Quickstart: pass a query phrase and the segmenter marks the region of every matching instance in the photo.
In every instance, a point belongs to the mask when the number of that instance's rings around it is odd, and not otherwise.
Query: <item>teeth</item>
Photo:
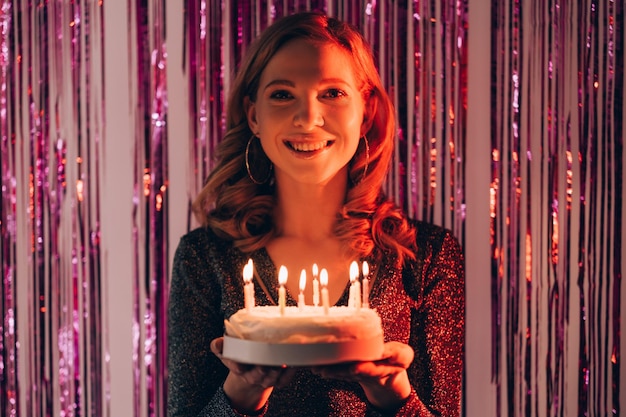
[[[295,150],[301,152],[310,152],[319,150],[325,147],[326,147],[328,142],[324,141],[325,142],[315,142],[317,143],[306,142],[290,143],[290,146]]]

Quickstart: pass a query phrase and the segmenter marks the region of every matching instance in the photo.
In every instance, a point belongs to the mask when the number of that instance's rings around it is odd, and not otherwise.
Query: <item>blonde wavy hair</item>
[[[281,18],[269,27],[251,44],[234,80],[227,105],[226,134],[216,148],[217,163],[193,204],[194,213],[201,224],[212,229],[218,236],[233,241],[234,245],[244,252],[249,252],[265,246],[276,235],[273,218],[275,203],[273,180],[263,184],[253,182],[247,172],[245,159],[246,147],[253,133],[248,126],[245,109],[246,97],[255,102],[262,71],[280,48],[291,40],[302,39],[318,44],[332,44],[341,47],[352,57],[357,79],[370,109],[368,113],[371,125],[366,135],[369,146],[368,153],[362,140],[350,164],[348,189],[344,206],[338,214],[335,229],[336,236],[361,258],[373,257],[378,260],[384,256],[395,256],[398,265],[406,258],[414,258],[415,232],[400,209],[384,195],[382,188],[393,153],[395,130],[394,108],[381,83],[370,47],[358,31],[351,25],[316,12],[304,12]]]

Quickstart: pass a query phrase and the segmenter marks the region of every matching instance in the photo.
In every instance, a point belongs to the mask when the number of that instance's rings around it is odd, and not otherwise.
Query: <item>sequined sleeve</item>
[[[415,271],[416,276],[411,281],[405,276],[405,282],[417,283],[414,289],[408,283],[406,291],[416,299],[416,309],[412,311],[410,344],[415,349],[415,361],[408,371],[418,398],[434,415],[449,416],[459,416],[461,408],[461,392],[464,351],[465,319],[465,301],[464,260],[461,248],[458,242],[449,231],[442,230],[437,233],[437,228],[431,225],[421,224],[418,228],[418,267]],[[419,403],[415,402],[415,414],[405,413],[401,415],[429,416]]]
[[[226,376],[226,369],[209,348],[211,340],[223,334],[223,318],[220,308],[222,292],[217,279],[207,279],[207,274],[211,274],[210,260],[207,253],[198,253],[208,245],[202,244],[203,234],[197,231],[182,238],[176,252],[173,266],[168,313],[168,367],[169,371],[168,382],[168,416],[195,417],[211,402],[217,406],[223,405],[219,398],[214,402],[212,397],[219,396],[219,389]]]

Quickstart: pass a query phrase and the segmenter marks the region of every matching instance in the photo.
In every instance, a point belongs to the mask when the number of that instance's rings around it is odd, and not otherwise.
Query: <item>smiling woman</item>
[[[369,48],[357,30],[338,20],[318,13],[300,13],[277,20],[251,45],[234,82],[228,104],[226,133],[218,148],[218,161],[193,206],[202,226],[181,238],[174,261],[169,308],[169,415],[174,416],[300,415],[325,416],[397,415],[402,416],[459,415],[464,336],[464,263],[460,245],[448,230],[408,218],[384,193],[382,188],[392,154],[395,130],[394,110],[382,86]],[[350,264],[356,259],[368,262],[369,305],[381,318],[385,344],[380,359],[314,367],[276,367],[240,363],[222,356],[224,321],[244,307],[244,284],[241,273],[250,258],[254,265],[254,298],[258,305],[296,306],[299,290],[297,279],[283,279],[278,287],[277,270],[308,271],[314,264],[324,268],[324,298],[334,307],[352,303]]]
[[[332,44],[317,44],[305,39],[295,39],[283,46],[274,56],[262,73],[259,90],[254,101],[248,101],[246,112],[250,129],[260,138],[263,149],[274,164],[277,179],[286,187],[299,189],[305,184],[319,185],[327,182],[339,175],[345,180],[348,170],[348,163],[354,155],[360,139],[368,129],[364,98],[358,86],[350,56],[344,49]]]

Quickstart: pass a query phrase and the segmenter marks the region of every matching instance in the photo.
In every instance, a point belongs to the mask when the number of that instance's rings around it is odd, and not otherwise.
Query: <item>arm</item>
[[[169,366],[168,397],[168,417],[221,416],[238,417],[236,410],[253,416],[264,410],[273,386],[287,383],[294,371],[289,369],[279,369],[239,364],[221,357],[224,318],[221,306],[228,301],[224,288],[226,277],[219,278],[222,273],[211,267],[212,259],[223,259],[225,255],[209,245],[206,236],[198,234],[191,238],[183,237],[175,254],[168,310]]]
[[[175,255],[172,276],[168,309],[168,416],[195,417],[213,398],[218,403],[222,402],[220,388],[226,376],[227,370],[210,351],[210,344],[213,339],[223,334],[223,318],[220,311],[221,289],[216,277],[210,278],[208,245],[199,242],[204,242],[204,236],[199,240],[184,237],[180,242]]]
[[[399,373],[393,378],[374,380],[370,388],[361,383],[370,403],[376,408],[368,415],[375,416],[384,415],[429,417],[434,415],[460,416],[461,381],[463,369],[465,304],[464,289],[464,264],[462,250],[457,240],[448,232],[435,227],[422,224],[418,229],[416,261],[404,270],[404,289],[416,304],[411,308],[409,345],[415,355],[404,373]],[[396,405],[401,397],[405,399],[400,407],[384,407],[385,401],[392,406],[395,396]],[[408,396],[403,395],[407,389],[403,381],[407,375],[410,382]],[[403,363],[400,353],[392,355],[398,365]],[[399,343],[399,353],[409,347]]]
[[[442,233],[433,233],[428,235],[427,244],[418,237],[418,244],[429,249],[417,256],[424,259],[423,265],[415,270],[415,277],[420,287],[413,292],[418,300],[417,309],[412,313],[410,343],[415,352],[415,359],[408,371],[415,391],[420,400],[437,415],[454,416],[460,415],[461,384],[463,371],[465,324],[464,260],[459,242],[447,231]]]
[[[407,327],[408,344],[397,341],[386,342],[383,358],[377,361],[314,368],[313,372],[323,377],[359,382],[370,405],[366,414],[371,417],[384,416],[431,417],[436,415],[455,416],[460,415],[460,398],[463,363],[464,319],[464,282],[463,259],[460,246],[454,237],[447,232],[435,231],[430,227],[424,226],[418,239],[417,261],[411,263],[403,272],[404,289],[412,302],[412,307],[401,313],[408,320]]]

